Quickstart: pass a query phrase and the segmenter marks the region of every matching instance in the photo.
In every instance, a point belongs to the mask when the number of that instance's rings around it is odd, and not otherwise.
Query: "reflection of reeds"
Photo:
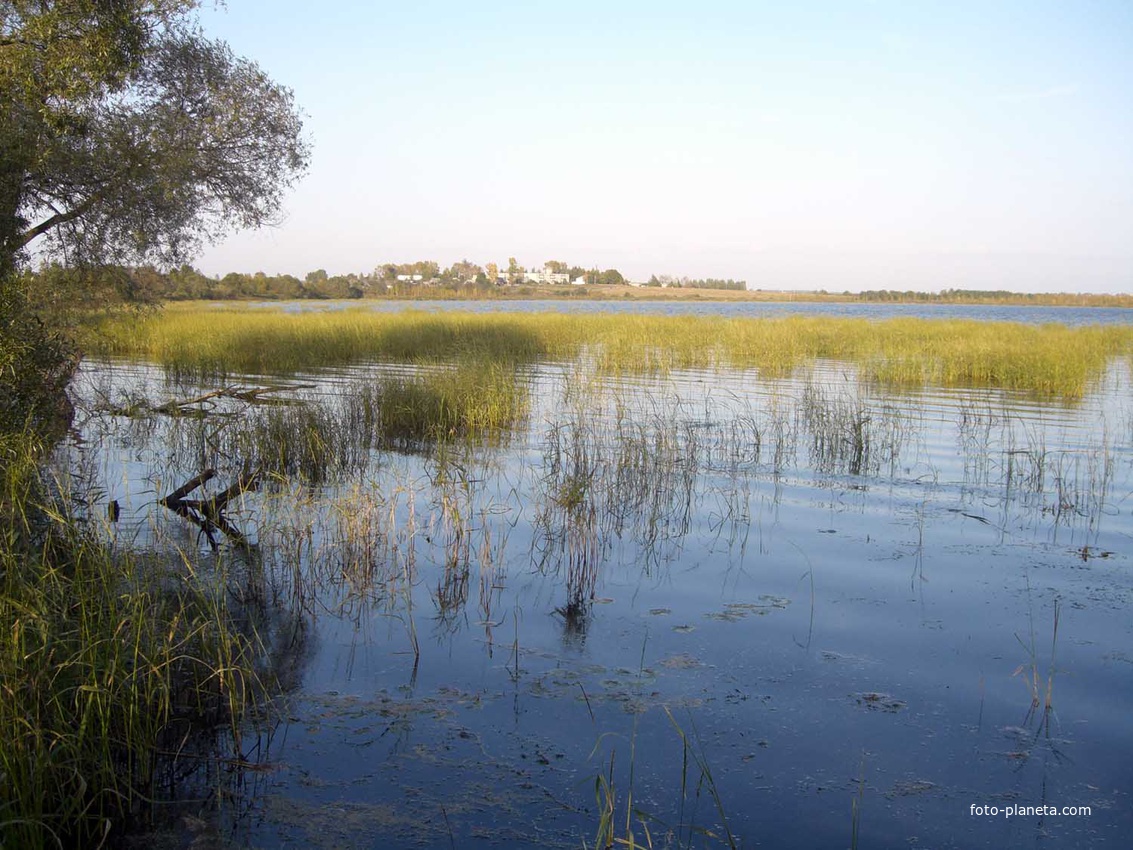
[[[486,515],[481,517],[481,542],[479,554],[478,607],[490,656],[493,650],[493,629],[502,623],[502,619],[496,622],[494,612],[506,579],[504,557],[507,541],[507,532],[502,530],[494,533]]]
[[[425,451],[438,444],[455,441],[499,441],[525,421],[528,389],[516,372],[496,367],[475,368],[459,367],[399,374],[379,373],[371,380],[340,383],[333,393],[299,399],[285,406],[267,406],[228,412],[211,417],[170,421],[165,436],[182,465],[200,468],[251,465],[273,480],[297,477],[312,483],[325,483],[341,476],[366,470],[374,462],[374,451],[383,447]]]
[[[1048,447],[1046,431],[1038,426],[1022,425],[1026,441],[1026,448],[1018,448],[1016,431],[1009,424],[1004,425],[1003,499],[1005,504],[1017,499],[1052,518],[1056,525],[1084,521],[1093,528],[1105,512],[1114,482],[1117,454],[1104,429],[1099,441],[1070,449],[1053,449]]]
[[[973,395],[962,397],[959,406],[957,428],[958,437],[965,464],[965,479],[974,483],[986,484],[989,478],[992,440],[993,433],[997,427],[1002,427],[1002,419],[992,408],[988,398]]]

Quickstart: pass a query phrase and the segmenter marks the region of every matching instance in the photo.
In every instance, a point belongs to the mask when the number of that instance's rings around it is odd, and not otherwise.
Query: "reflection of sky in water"
[[[451,467],[420,455],[376,452],[369,467],[323,489],[282,482],[247,496],[231,518],[257,542],[272,608],[293,609],[296,567],[303,577],[304,666],[270,756],[280,764],[240,831],[257,847],[313,842],[376,846],[527,844],[537,823],[545,843],[575,846],[595,829],[594,776],[613,759],[618,792],[625,795],[632,740],[636,806],[677,825],[682,748],[666,707],[710,766],[731,830],[748,846],[843,846],[850,842],[852,801],[862,785],[861,846],[896,846],[914,837],[925,846],[1080,846],[1131,830],[1133,654],[1129,616],[1133,414],[1127,366],[1120,365],[1078,406],[1046,405],[992,391],[929,391],[892,395],[858,386],[852,368],[821,364],[788,380],[762,381],[752,374],[678,373],[665,380],[602,378],[547,365],[525,374],[533,392],[527,429],[501,448],[458,452]],[[154,501],[208,465],[230,480],[217,433],[237,420],[90,418],[80,426],[82,467],[104,496],[121,502],[120,545],[179,547],[211,558],[200,534]],[[83,399],[189,396],[198,388],[168,386],[152,367],[88,363],[75,386]],[[1093,805],[1090,818],[972,819],[969,804]],[[345,527],[373,530],[374,581],[343,580]],[[303,397],[331,405],[379,366],[326,372]],[[1048,727],[1029,713],[1033,672],[1044,696],[1052,668],[1054,714]],[[719,820],[706,790],[692,812],[693,774],[685,820],[712,827]],[[565,494],[585,483],[577,513]],[[581,581],[583,610],[569,609]],[[1059,636],[1051,653],[1057,599]],[[443,470],[455,486],[437,488]]]

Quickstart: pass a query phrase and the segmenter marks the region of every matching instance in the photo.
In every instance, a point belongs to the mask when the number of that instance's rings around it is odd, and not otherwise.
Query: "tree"
[[[196,0],[0,0],[0,273],[18,266],[29,246],[74,264],[178,262],[231,226],[254,227],[274,222],[284,193],[306,169],[310,153],[291,94],[250,61],[235,56],[225,43],[204,38],[195,22]]]
[[[514,285],[522,282],[525,269],[517,263],[516,258],[512,257],[508,261],[508,268],[507,275],[508,283]]]
[[[596,268],[590,271],[587,275],[588,282],[606,285],[619,285],[624,283],[624,278],[618,270],[614,269],[609,269],[600,273]]]
[[[0,331],[0,426],[44,421],[45,413],[59,408],[58,398],[76,360],[61,331],[59,314],[46,315],[16,273],[32,252],[90,272],[89,281],[98,281],[113,265],[176,264],[232,226],[258,226],[275,221],[284,192],[306,171],[310,153],[290,91],[271,81],[253,62],[235,57],[226,44],[203,37],[194,17],[199,0],[0,0],[0,304],[6,313]]]
[[[455,283],[465,283],[475,280],[483,271],[481,267],[466,259],[452,264],[447,273],[448,277]]]
[[[206,297],[212,286],[212,282],[197,270],[188,264],[184,264],[178,268],[171,270],[168,274],[169,283],[168,296],[189,299]]]

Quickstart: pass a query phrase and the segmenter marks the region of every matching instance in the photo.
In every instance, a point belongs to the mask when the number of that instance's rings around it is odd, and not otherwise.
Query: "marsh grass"
[[[502,444],[525,423],[529,407],[529,387],[521,374],[498,366],[457,366],[397,372],[376,372],[372,377],[352,379],[338,384],[333,391],[297,397],[285,405],[233,405],[205,416],[156,417],[152,413],[129,419],[129,432],[140,441],[162,438],[169,466],[179,468],[185,477],[207,469],[256,471],[269,489],[287,488],[287,481],[300,480],[316,486],[374,470],[384,449],[428,455],[443,444]],[[152,410],[148,401],[140,406]]]
[[[860,832],[866,781],[865,769],[866,751],[862,751],[859,773],[856,783],[857,791],[852,800],[851,809],[851,837],[850,846],[851,850],[859,850]]]
[[[349,402],[354,405],[361,405],[381,442],[398,448],[413,449],[453,439],[500,440],[523,422],[528,408],[528,389],[516,371],[497,364],[462,364],[456,367],[422,371],[407,375],[389,376],[357,387]]]
[[[254,680],[253,646],[232,622],[224,596],[211,584],[194,581],[189,564],[137,558],[113,551],[65,499],[45,497],[34,446],[19,452],[10,447],[3,467],[4,544],[0,555],[0,728],[0,845],[15,847],[95,846],[146,819],[156,799],[169,796],[170,765],[191,752],[215,752],[225,735],[238,746],[240,725],[258,689]],[[202,736],[213,744],[193,745]]]
[[[536,482],[535,561],[541,569],[553,571],[565,566],[570,594],[562,612],[582,613],[586,596],[592,595],[601,565],[615,539],[632,538],[641,568],[648,571],[676,558],[692,523],[694,497],[704,469],[715,459],[728,458],[737,465],[750,456],[750,447],[726,446],[719,442],[734,438],[744,440],[749,436],[748,422],[732,428],[729,420],[709,425],[693,417],[691,410],[666,398],[646,400],[652,411],[638,417],[631,416],[625,400],[614,396],[612,410],[600,394],[592,391],[578,398],[568,420],[551,423],[543,438],[542,477]]]
[[[97,354],[144,357],[164,366],[174,374],[224,378],[235,373],[284,374],[321,367],[368,361],[427,363],[462,361],[501,363],[533,362],[545,356],[544,341],[522,325],[500,320],[499,316],[464,314],[439,314],[411,311],[386,317],[363,309],[295,314],[264,310],[188,308],[184,305],[167,307],[161,314],[138,322],[104,321],[86,341],[87,350]]]
[[[891,407],[877,403],[872,404],[859,393],[829,391],[812,381],[804,385],[800,403],[801,414],[811,438],[811,462],[816,471],[827,473],[842,472],[852,475],[875,475],[884,467],[894,470],[910,428]]]
[[[1029,639],[1026,643],[1017,633],[1015,637],[1028,655],[1028,662],[1018,666],[1012,675],[1021,677],[1031,698],[1031,703],[1023,724],[1029,724],[1038,712],[1041,705],[1042,710],[1040,728],[1049,735],[1051,721],[1054,716],[1054,708],[1053,699],[1057,643],[1061,613],[1061,601],[1056,597],[1053,604],[1053,623],[1051,635],[1051,645],[1048,669],[1045,678],[1040,672],[1033,617],[1029,613]],[[1028,597],[1030,588],[1028,579]]]
[[[992,387],[1073,401],[1083,396],[1113,358],[1133,356],[1133,327],[1035,325],[950,320],[894,319],[879,321],[799,316],[769,319],[593,314],[493,314],[400,312],[379,314],[362,309],[301,313],[180,305],[144,319],[111,318],[101,323],[85,340],[89,353],[146,358],[175,371],[222,376],[241,371],[272,375],[369,360],[418,363],[467,362],[510,364],[572,360],[589,350],[601,371],[649,374],[687,368],[757,369],[764,377],[782,377],[819,358],[856,363],[866,379],[888,387]]]
[[[499,610],[508,565],[534,562],[559,585],[552,603],[569,639],[585,639],[597,587],[611,568],[641,565],[643,574],[680,559],[686,537],[696,543],[705,495],[718,494],[717,539],[743,548],[761,478],[776,486],[766,491],[776,512],[784,470],[787,484],[811,471],[868,476],[894,472],[912,421],[880,399],[869,375],[866,341],[828,339],[787,348],[776,362],[774,340],[748,340],[747,359],[767,358],[763,368],[791,376],[749,395],[731,375],[688,402],[682,393],[701,384],[701,374],[670,371],[696,362],[714,344],[713,363],[731,369],[719,340],[741,335],[725,321],[707,323],[694,344],[672,353],[646,322],[620,349],[599,333],[615,333],[621,318],[592,326],[573,318],[558,325],[565,340],[587,339],[569,367],[530,369],[515,360],[470,359],[361,369],[335,374],[293,405],[252,409],[239,417],[166,418],[150,435],[158,445],[169,428],[184,434],[182,466],[196,471],[207,458],[225,462],[232,472],[255,460],[268,471],[269,491],[250,497],[249,517],[286,504],[257,538],[271,587],[283,588],[286,604],[315,618],[321,611],[356,622],[358,635],[368,633],[365,616],[392,619],[391,635],[416,662],[422,651],[417,632],[421,610],[441,630],[468,623],[467,607],[477,605],[490,653],[496,628],[503,626],[511,673],[521,679],[518,613],[511,624]],[[977,397],[1004,400],[1002,411],[972,401],[960,430],[966,450],[1001,457],[1008,469],[1049,504],[1052,483],[1059,502],[1097,513],[1106,494],[1090,495],[1097,483],[1112,479],[1112,454],[1074,456],[1046,451],[1046,420],[1031,431],[1012,426],[1009,393],[992,392]],[[603,811],[600,842],[610,846],[648,846],[669,840],[617,774],[611,761],[595,785]],[[682,734],[681,796],[719,805],[719,794],[698,741]],[[479,448],[522,432],[521,447],[504,462],[522,464],[521,480],[489,481],[475,458],[497,455]],[[549,374],[562,376],[563,396],[550,398],[545,426],[530,428],[528,386]],[[807,362],[821,344],[860,361],[857,368]],[[488,488],[518,492],[508,517],[495,524]],[[669,381],[623,379],[604,370],[623,368],[671,372]],[[706,835],[690,829],[682,807],[678,846],[688,846]],[[924,544],[925,502],[918,514],[917,566]],[[810,447],[812,463],[803,471],[786,469]],[[535,345],[533,350],[571,352],[562,340]],[[1035,694],[1043,684],[1035,663],[1025,672]],[[722,808],[712,820],[723,825],[712,838],[728,842]],[[506,552],[509,527],[519,541],[519,552]],[[630,361],[633,352],[648,351],[645,361]],[[811,627],[814,619],[814,575],[811,579]],[[1053,648],[1048,693],[1053,690]]]
[[[637,718],[629,742],[629,755],[624,787],[620,786],[616,764],[616,749],[611,747],[608,760],[594,777],[594,790],[598,813],[598,822],[593,847],[598,850],[617,847],[629,850],[652,850],[664,847],[694,847],[694,838],[699,838],[701,846],[722,846],[734,850],[740,845],[730,828],[722,797],[716,782],[703,745],[689,717],[690,734],[679,723],[668,706],[662,705],[663,710],[681,745],[681,769],[675,822],[669,823],[663,818],[646,811],[635,798],[635,775],[637,771]],[[714,811],[717,825],[707,827],[698,818],[699,801],[706,798]],[[610,734],[598,739],[591,757],[603,749]]]

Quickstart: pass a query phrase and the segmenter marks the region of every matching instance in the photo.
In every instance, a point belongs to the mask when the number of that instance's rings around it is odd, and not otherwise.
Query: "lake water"
[[[1124,846],[1133,830],[1133,619],[1133,396],[1128,362],[1116,362],[1088,396],[1073,406],[981,389],[889,393],[859,382],[852,365],[821,362],[780,380],[749,373],[686,372],[648,379],[600,375],[586,363],[537,365],[516,374],[528,397],[528,412],[513,430],[479,439],[370,446],[347,457],[287,461],[227,514],[247,545],[214,531],[213,539],[155,501],[209,466],[227,487],[264,435],[299,407],[241,407],[241,417],[131,419],[96,412],[108,400],[143,396],[157,403],[215,387],[179,384],[145,364],[86,362],[74,387],[83,415],[66,458],[75,474],[123,509],[108,532],[120,547],[177,552],[231,587],[232,604],[254,623],[281,688],[275,721],[258,736],[257,764],[204,820],[235,847],[592,847],[604,811],[652,846],[1067,848]],[[319,410],[323,429],[347,428],[357,388],[412,368],[372,364],[293,377],[305,410]],[[778,312],[825,305],[635,304],[634,309]],[[1003,816],[1006,806],[1089,806],[1087,816]],[[999,816],[973,816],[971,806],[999,806]],[[530,309],[514,302],[483,302],[484,309]],[[276,377],[244,376],[246,385],[278,383]],[[880,308],[836,305],[839,316]]]
[[[1127,324],[1133,321],[1133,312],[1129,309],[1000,305],[884,303],[760,302],[701,301],[697,300],[665,301],[633,300],[564,300],[432,300],[428,301],[362,300],[252,302],[251,306],[266,309],[283,309],[297,312],[319,310],[364,309],[386,312],[397,312],[409,308],[430,311],[458,310],[473,312],[534,312],[639,313],[654,315],[722,316],[740,318],[762,318],[795,315],[811,315],[850,318],[884,319],[902,317],[1019,322],[1033,324],[1056,323],[1074,326],[1093,324]],[[226,302],[214,302],[219,307],[226,306]]]

